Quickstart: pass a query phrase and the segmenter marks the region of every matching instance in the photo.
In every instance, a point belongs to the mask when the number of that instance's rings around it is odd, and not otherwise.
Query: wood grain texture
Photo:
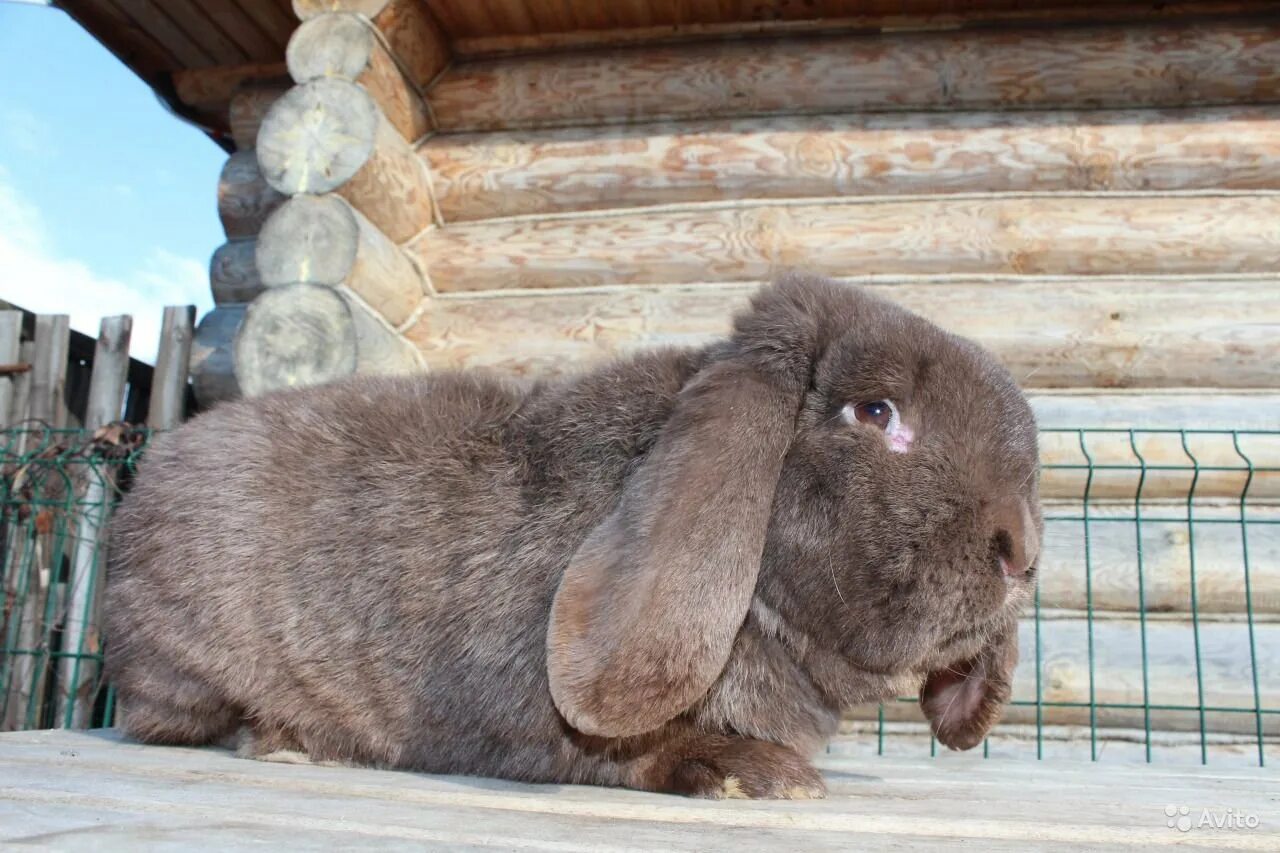
[[[390,0],[373,18],[373,22],[382,34],[397,62],[412,82],[424,92],[452,60],[452,51],[447,37],[432,13],[430,5],[424,0]]]
[[[266,182],[258,165],[256,152],[250,149],[238,151],[229,157],[220,174],[217,193],[218,215],[226,235],[230,240],[255,237],[268,217],[286,198]]]
[[[1202,620],[1199,629],[1200,649],[1197,666],[1196,633],[1188,620],[1176,618],[1148,618],[1145,630],[1137,618],[1096,618],[1092,621],[1093,649],[1092,699],[1099,704],[1138,705],[1134,708],[1108,708],[1095,711],[1098,726],[1144,729],[1142,643],[1145,632],[1148,662],[1145,696],[1149,704],[1188,707],[1193,710],[1152,710],[1152,729],[1164,731],[1195,731],[1199,729],[1197,668],[1204,685],[1203,704],[1212,708],[1255,708],[1249,643],[1250,627],[1244,620]],[[1019,704],[1006,709],[1005,723],[1025,724],[1036,722],[1035,699],[1050,703],[1083,703],[1085,707],[1042,707],[1042,721],[1050,725],[1090,725],[1090,682],[1089,649],[1090,622],[1083,613],[1069,611],[1043,612],[1038,641],[1033,619],[1023,618],[1019,633],[1021,659],[1014,680],[1013,700]],[[1269,621],[1253,625],[1262,708],[1280,709],[1280,623]],[[1211,710],[1205,716],[1205,731],[1251,734],[1257,730],[1255,714]],[[885,717],[889,720],[920,719],[920,711],[914,703],[885,703]],[[1280,735],[1280,716],[1269,714],[1263,717],[1263,730],[1268,736]],[[853,719],[875,719],[875,707],[859,707],[847,715]],[[1037,648],[1041,659],[1039,694],[1035,686]]]
[[[294,13],[300,21],[306,21],[317,16],[332,12],[347,12],[360,14],[371,19],[392,2],[392,0],[292,0],[292,6]]]
[[[1269,409],[1255,403],[1255,416],[1265,421],[1254,428],[1270,432],[1234,435],[1231,429],[1247,429],[1247,425],[1226,421],[1232,410],[1220,411],[1219,432],[1181,434],[1177,428],[1163,431],[1127,433],[1130,426],[1114,416],[1109,427],[1117,432],[1043,431],[1040,443],[1042,459],[1052,466],[1043,473],[1044,486],[1058,496],[1081,500],[1185,499],[1194,490],[1195,495],[1231,498],[1274,499],[1280,496],[1280,433],[1275,432],[1280,420],[1280,408],[1271,397]],[[1184,406],[1183,416],[1198,406],[1213,406],[1212,396],[1198,401],[1189,398]],[[1255,469],[1251,479],[1248,470]]]
[[[268,848],[344,849],[551,850],[566,853],[753,851],[934,851],[969,847],[994,853],[1106,851],[1145,849],[1274,851],[1280,844],[1280,831],[1268,817],[1274,813],[1274,770],[1226,763],[1214,751],[1209,766],[1168,766],[1166,751],[1157,751],[1155,767],[1115,760],[1106,752],[1102,762],[983,759],[980,753],[929,755],[928,745],[911,757],[817,755],[816,761],[828,784],[828,798],[809,802],[697,800],[618,789],[568,785],[543,785],[333,766],[286,765],[239,759],[228,750],[140,746],[113,732],[40,731],[0,734],[0,843],[70,837],[95,850],[166,846],[241,851]],[[1257,829],[1176,831],[1166,826],[1165,800],[1192,803],[1195,811],[1259,816]]]
[[[421,369],[417,353],[363,302],[354,298],[349,290],[308,283],[299,283],[271,287],[249,304],[233,345],[235,375],[241,392],[250,397],[274,390],[318,384],[353,374],[405,373]]]
[[[290,89],[289,77],[250,81],[239,86],[232,96],[229,106],[229,122],[232,138],[238,150],[253,149],[256,145],[258,131],[270,107]]]
[[[1276,388],[1280,353],[1280,306],[1274,281],[1184,283],[1172,282],[1110,282],[1078,280],[1005,284],[874,284],[868,289],[916,310],[953,332],[972,337],[993,350],[1025,385],[1032,388],[1091,387],[1167,387]],[[752,287],[727,286],[692,288],[621,288],[603,292],[436,299],[407,334],[434,368],[485,366],[513,375],[556,374],[645,346],[697,344],[726,331],[731,313],[742,306]]]
[[[23,315],[21,311],[4,309],[0,311],[0,364],[11,365],[19,364],[21,356]],[[25,419],[25,410],[20,412],[14,404],[17,397],[17,387],[20,382],[29,380],[29,370],[0,376],[0,429],[7,428],[10,424]]]
[[[358,83],[368,91],[387,118],[406,140],[414,142],[430,130],[430,121],[425,104],[415,87],[408,82],[377,36],[371,24],[357,15],[348,13],[333,13],[318,16],[304,22],[295,32],[289,43],[286,57],[291,77],[300,84],[325,77],[338,77]]]
[[[62,622],[62,651],[71,653],[57,660],[58,673],[56,719],[59,725],[69,728],[84,728],[90,724],[101,670],[101,664],[90,656],[102,652],[101,584],[95,582],[104,570],[110,490],[114,488],[113,473],[107,469],[85,478],[86,482],[72,493],[80,508],[69,525],[75,530],[66,580],[66,607]],[[83,426],[89,433],[118,420],[124,404],[129,368],[129,349],[133,320],[128,314],[102,318],[95,348]]]
[[[423,300],[423,284],[416,269],[406,255],[363,216],[338,195],[300,195],[292,198],[270,217],[257,240],[255,267],[267,286],[287,285],[300,282],[348,287],[390,323],[397,326],[405,322]]]
[[[190,356],[190,370],[194,395],[201,408],[207,408],[223,401],[238,398],[241,393],[234,372],[233,345],[236,332],[243,321],[246,308],[245,304],[219,306],[202,317],[196,329]]]
[[[1274,272],[1280,264],[1280,196],[1057,196],[1049,197],[993,197],[701,207],[540,220],[518,219],[456,224],[424,233],[407,247],[419,256],[440,292],[762,280],[794,265],[828,275],[1142,275]]]
[[[172,429],[180,424],[186,415],[190,357],[194,333],[195,309],[193,305],[165,306],[147,414],[147,426],[157,430]]]
[[[1178,110],[888,114],[790,117],[480,134],[449,134],[432,136],[418,150],[430,168],[445,222],[527,214],[725,200],[980,192],[1232,189],[1280,189],[1280,108],[1225,108]]]
[[[1274,502],[1279,495],[1273,479],[1267,485],[1272,503],[1246,507],[1247,529],[1240,526],[1241,508],[1228,500],[1200,501],[1193,506],[1193,524],[1188,526],[1186,506],[1173,501],[1114,502],[1090,507],[1087,539],[1081,503],[1055,496],[1044,507],[1046,522],[1043,551],[1037,562],[1041,608],[1085,610],[1091,600],[1095,610],[1133,614],[1145,609],[1149,613],[1181,613],[1190,618],[1194,577],[1196,611],[1201,614],[1246,614],[1250,600],[1255,614],[1275,621],[1280,609],[1280,510]],[[1246,538],[1250,595],[1246,597]]]
[[[419,87],[425,89],[451,60],[452,52],[449,39],[433,12],[432,6],[423,0],[294,0],[293,6],[296,15],[304,22],[327,13],[346,13],[357,14],[371,21],[383,35],[397,61],[412,81]]]
[[[1274,6],[1267,0],[1165,2],[1160,4],[1104,1],[1084,4],[1048,3],[988,3],[976,4],[869,3],[859,0],[843,2],[751,2],[748,7],[708,2],[646,3],[661,24],[622,26],[605,15],[609,7],[592,0],[575,3],[531,3],[528,8],[537,28],[531,32],[511,32],[483,24],[468,27],[453,14],[454,6],[475,6],[474,0],[435,2],[432,7],[450,32],[452,49],[459,59],[487,58],[504,55],[592,48],[598,49],[682,41],[842,33],[899,32],[952,30],[967,26],[1126,23],[1145,23],[1211,16],[1245,16],[1273,12]]]
[[[1280,23],[1224,20],[1197,24],[922,33],[645,47],[624,51],[543,55],[471,62],[452,67],[429,92],[429,99],[440,130],[459,131],[778,113],[943,109],[1022,109],[1175,106],[1275,100],[1280,94]]]
[[[293,88],[272,107],[259,134],[258,162],[266,181],[285,195],[338,193],[348,200],[393,241],[401,244],[433,222],[433,206],[427,172],[411,147],[382,114],[370,95],[356,83],[334,78],[322,78]]]
[[[237,89],[248,83],[287,76],[287,68],[283,61],[208,67],[182,68],[172,73],[172,82],[179,100],[191,107],[226,109]]]
[[[228,241],[217,248],[210,259],[209,274],[212,294],[216,305],[243,303],[251,301],[263,292],[264,285],[255,262],[255,250],[257,241],[254,237]]]

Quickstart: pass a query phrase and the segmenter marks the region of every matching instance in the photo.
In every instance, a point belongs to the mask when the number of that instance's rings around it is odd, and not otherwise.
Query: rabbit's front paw
[[[741,738],[724,738],[712,748],[701,750],[677,763],[670,773],[665,790],[692,796],[717,799],[732,798],[759,799],[813,799],[826,797],[825,785],[819,773],[808,760],[789,748],[763,741]]]

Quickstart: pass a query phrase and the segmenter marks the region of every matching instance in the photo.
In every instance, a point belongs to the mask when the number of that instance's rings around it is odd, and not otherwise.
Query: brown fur
[[[815,796],[823,786],[807,758],[829,738],[846,707],[916,690],[941,742],[960,749],[979,743],[1006,703],[1016,654],[1015,616],[1029,594],[1031,573],[1005,578],[1000,558],[1027,568],[1040,539],[1035,422],[1013,380],[988,354],[895,306],[826,280],[794,277],[761,291],[728,340],[700,349],[643,354],[561,382],[518,385],[472,374],[352,380],[225,405],[156,440],[115,520],[108,589],[109,671],[118,688],[128,734],[151,743],[211,743],[247,725],[259,750],[300,749],[315,759],[542,781],[619,785],[708,796]],[[891,398],[917,433],[909,453],[892,453],[878,429],[839,418],[844,404]]]

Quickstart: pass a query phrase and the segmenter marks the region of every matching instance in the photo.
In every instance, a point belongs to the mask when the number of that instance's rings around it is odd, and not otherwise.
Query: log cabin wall
[[[221,66],[180,76],[189,105],[225,102],[235,146],[218,191],[228,241],[212,262],[217,309],[202,322],[196,375],[209,400],[361,372],[482,367],[515,376],[547,376],[653,344],[696,344],[720,333],[753,288],[785,268],[805,269],[860,283],[992,348],[1027,387],[1043,427],[1280,427],[1280,10],[1265,2],[1092,3],[1028,2],[591,2],[587,0],[292,0],[298,20],[283,61]],[[1141,727],[1144,701],[1242,703],[1280,703],[1280,590],[1275,573],[1254,577],[1266,697],[1249,699],[1234,629],[1242,613],[1236,558],[1206,557],[1171,527],[1146,544],[1147,610],[1158,614],[1151,671],[1170,680],[1152,698],[1134,694],[1134,660],[1108,651],[1093,668],[1063,662],[1094,625],[1082,609],[1110,614],[1099,647],[1126,649],[1137,636],[1131,524],[1082,542],[1078,529],[1050,529],[1042,591],[1048,693],[1078,706],[1034,710],[1038,721],[1080,723],[1084,697],[1130,705],[1103,722]],[[1190,489],[1214,512],[1229,512],[1244,488],[1271,521],[1280,520],[1280,472],[1219,472],[1244,457],[1228,436],[1193,438],[1195,459],[1210,470],[1184,470],[1189,447],[1174,436],[1120,434],[1091,446],[1095,463],[1134,459],[1172,470],[1141,472],[1143,500],[1185,502]],[[1133,509],[1136,469],[1089,474],[1049,467],[1042,486],[1051,513],[1089,497]],[[1189,591],[1196,587],[1205,613],[1209,694],[1187,695]],[[1047,435],[1042,455],[1050,466],[1083,462],[1075,436]],[[1249,547],[1276,566],[1280,526],[1265,527]],[[1243,447],[1258,468],[1280,468],[1280,445]],[[1241,732],[1253,718],[1216,714],[1212,731]],[[1159,717],[1159,727],[1185,728],[1185,714]]]

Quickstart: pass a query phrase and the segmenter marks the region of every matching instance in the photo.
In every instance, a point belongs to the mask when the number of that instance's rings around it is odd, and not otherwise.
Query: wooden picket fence
[[[19,311],[0,311],[0,447],[0,574],[4,595],[0,618],[0,730],[61,726],[82,727],[111,721],[110,697],[103,694],[100,594],[107,521],[118,494],[150,432],[175,427],[189,412],[188,374],[195,312],[191,305],[165,308],[156,364],[152,370],[128,357],[133,318],[125,315],[104,318],[91,354],[85,353],[90,340],[71,332],[67,315],[29,315]]]

